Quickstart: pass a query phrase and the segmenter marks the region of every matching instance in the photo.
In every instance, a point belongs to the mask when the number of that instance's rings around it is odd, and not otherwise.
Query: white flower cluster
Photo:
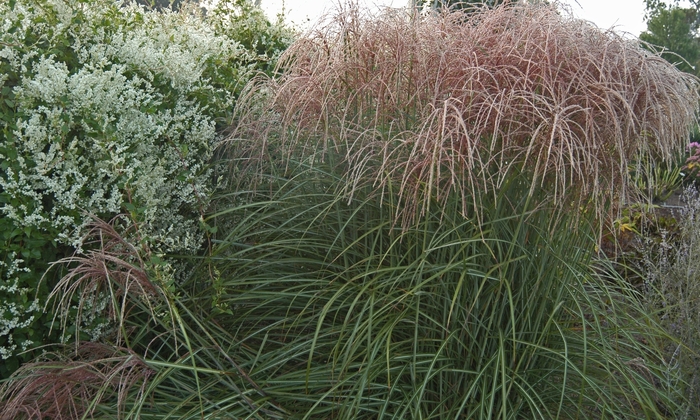
[[[214,89],[202,76],[210,59],[223,61],[246,54],[234,40],[214,34],[203,17],[185,13],[150,13],[136,6],[105,8],[105,2],[81,2],[66,0],[50,0],[48,10],[54,9],[56,23],[50,28],[32,27],[33,32],[45,32],[46,42],[60,44],[64,38],[72,40],[70,47],[78,62],[70,65],[49,53],[38,56],[35,51],[23,55],[6,46],[0,55],[26,76],[12,89],[20,109],[13,140],[20,170],[10,168],[0,180],[0,187],[14,196],[24,197],[33,204],[5,205],[0,210],[21,226],[50,227],[60,230],[60,241],[79,247],[86,214],[114,215],[122,209],[125,201],[131,201],[137,208],[142,229],[151,244],[166,252],[193,251],[199,247],[201,238],[197,223],[188,215],[206,206],[209,190],[205,165],[217,140],[214,121],[207,113],[207,105],[195,100],[198,93],[210,94]],[[44,9],[19,4],[14,7],[0,6],[5,28],[13,17],[21,22],[14,44],[22,44],[20,36]],[[216,105],[232,107],[233,95],[228,94],[228,103]],[[83,16],[81,25],[74,24],[75,16]],[[120,20],[110,15],[120,9]],[[13,45],[13,40],[5,39],[3,45]]]
[[[69,333],[64,325],[60,341],[64,344],[70,343],[74,339],[75,335],[87,334],[91,341],[96,341],[112,333],[116,327],[114,320],[102,318],[104,313],[111,300],[111,296],[107,291],[99,292],[93,289],[87,292],[93,293],[91,296],[87,296],[82,299],[80,305],[73,305],[70,309],[77,314],[74,325],[72,325]],[[66,314],[62,314],[60,318],[67,319]]]
[[[40,310],[38,303],[34,297],[34,291],[20,286],[17,274],[30,271],[23,265],[24,261],[13,253],[10,257],[10,265],[0,259],[0,271],[5,272],[5,278],[0,279],[0,293],[16,295],[20,297],[19,302],[5,301],[0,302],[0,338],[4,343],[0,348],[0,360],[6,359],[20,351],[26,350],[34,342],[26,339],[17,344],[12,334],[15,330],[29,326],[34,320],[36,312]]]
[[[42,235],[79,250],[91,214],[107,219],[126,210],[139,227],[137,240],[159,253],[190,253],[202,246],[201,213],[206,210],[213,185],[208,164],[219,138],[215,126],[234,109],[235,93],[254,74],[258,53],[242,47],[227,30],[226,16],[213,13],[205,16],[195,8],[181,12],[154,12],[117,0],[19,0],[0,3],[0,110],[0,171],[0,226]],[[43,273],[28,273],[32,266],[11,252],[13,238],[4,244],[0,238],[0,344],[0,361],[33,344],[30,340],[12,338],[19,330],[35,328],[45,301],[35,302],[34,284]],[[107,325],[89,318],[83,329],[97,338]],[[43,255],[39,251],[31,257],[39,260]]]

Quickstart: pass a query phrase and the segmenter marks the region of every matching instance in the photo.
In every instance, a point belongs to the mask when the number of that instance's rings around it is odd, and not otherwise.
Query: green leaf
[[[18,357],[14,356],[7,359],[6,358],[3,362],[5,366],[4,367],[7,371],[11,373],[17,370],[19,366],[19,362]]]

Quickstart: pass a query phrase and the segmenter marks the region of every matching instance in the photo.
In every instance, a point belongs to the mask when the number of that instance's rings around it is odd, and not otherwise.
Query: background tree
[[[660,52],[662,57],[683,71],[698,75],[698,61],[700,57],[700,42],[697,31],[700,23],[698,20],[700,7],[700,0],[691,1],[693,7],[687,8],[678,7],[677,1],[670,6],[658,0],[647,0],[647,30],[640,35],[639,39],[649,44],[646,47]]]

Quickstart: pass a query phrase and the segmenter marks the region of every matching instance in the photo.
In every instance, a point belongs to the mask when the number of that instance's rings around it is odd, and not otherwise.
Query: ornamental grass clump
[[[544,187],[561,206],[593,205],[600,214],[609,203],[627,199],[629,164],[645,153],[667,160],[683,147],[695,118],[699,80],[678,70],[632,41],[564,16],[553,6],[515,3],[466,15],[447,12],[418,17],[399,10],[374,19],[351,7],[297,41],[280,59],[285,77],[265,82],[264,94],[269,95],[269,115],[242,115],[235,147],[249,157],[278,159],[299,154],[314,155],[320,160],[331,147],[341,151],[347,166],[347,197],[363,182],[385,189],[391,184],[400,186],[401,205],[396,209],[407,222],[426,213],[424,196],[434,195],[441,204],[453,190],[462,195],[462,214],[479,210],[466,208],[472,196],[494,195],[513,172],[531,171],[530,192]],[[259,145],[255,131],[280,138]],[[372,167],[373,156],[385,157]],[[255,138],[247,147],[245,138]]]
[[[552,6],[518,3],[470,14],[448,13],[420,17],[399,10],[368,18],[352,6],[296,42],[281,59],[282,77],[253,84],[237,111],[238,124],[229,143],[234,191],[216,204],[222,209],[208,220],[219,228],[209,273],[215,273],[202,293],[224,328],[234,330],[244,351],[235,354],[251,360],[249,377],[263,387],[270,399],[301,418],[673,418],[683,404],[677,376],[657,346],[665,332],[643,308],[635,291],[594,255],[606,214],[632,193],[627,167],[642,157],[669,159],[682,147],[695,119],[699,82],[631,41],[563,16]]]
[[[72,267],[56,286],[51,295],[55,316],[60,317],[63,334],[72,334],[73,345],[58,346],[22,366],[0,386],[0,420],[23,418],[169,418],[193,419],[210,418],[289,418],[284,411],[264,401],[269,398],[237,363],[241,360],[230,347],[237,339],[210,317],[209,306],[201,307],[186,290],[171,288],[173,272],[169,264],[161,260],[141,243],[130,243],[134,236],[129,232],[138,227],[120,218],[107,223],[99,220],[92,221],[86,243],[97,242],[102,245],[99,249],[58,262]],[[81,340],[75,326],[67,324],[75,318],[67,310],[73,294],[79,295],[81,304],[106,295],[108,303],[91,314],[87,309],[78,312],[77,325],[94,315],[111,318],[110,329],[96,342]],[[195,285],[206,277],[191,279]]]
[[[484,223],[479,225],[455,211],[462,197],[456,194],[408,227],[395,226],[394,216],[399,194],[391,188],[380,198],[368,187],[356,191],[359,198],[348,203],[341,192],[345,185],[340,168],[329,162],[295,165],[282,176],[268,178],[270,190],[231,192],[220,201],[230,204],[206,220],[220,228],[209,257],[190,261],[198,268],[177,292],[161,287],[159,270],[145,250],[128,244],[109,223],[94,223],[93,239],[105,240],[105,253],[94,252],[81,260],[54,292],[59,303],[74,282],[109,289],[119,330],[107,336],[104,347],[84,342],[21,367],[0,390],[0,418],[15,418],[25,412],[38,417],[63,413],[66,417],[143,418],[245,418],[268,419],[311,418],[364,419],[389,418],[660,418],[679,411],[675,371],[667,369],[655,344],[664,334],[619,278],[602,276],[613,271],[602,266],[593,271],[592,225],[573,223],[574,215],[563,215],[552,234],[551,207],[544,207],[540,196],[526,197],[525,175],[506,182],[496,198],[480,201]]]
[[[683,411],[682,381],[659,345],[668,335],[631,288],[596,252],[599,218],[608,203],[625,197],[627,161],[645,150],[661,157],[678,147],[697,104],[697,81],[623,39],[561,16],[550,6],[517,3],[471,14],[447,13],[425,16],[396,11],[365,17],[353,6],[341,11],[332,23],[301,38],[281,60],[279,81],[263,77],[251,84],[237,110],[231,139],[218,156],[231,167],[229,189],[220,192],[202,221],[212,236],[209,254],[185,259],[192,269],[175,290],[156,258],[131,235],[78,262],[53,295],[59,298],[75,282],[116,291],[111,306],[120,329],[104,339],[137,355],[148,368],[121,398],[106,379],[79,415],[108,418],[433,419],[672,418]],[[40,372],[50,366],[30,365],[16,373],[0,393],[0,411],[30,406],[37,400],[48,413],[52,400],[43,397]],[[95,233],[114,238],[107,226],[97,223]],[[141,269],[130,282],[127,262]],[[72,365],[75,351],[67,355],[62,365]],[[107,271],[93,269],[105,261]],[[35,392],[20,392],[28,383]]]

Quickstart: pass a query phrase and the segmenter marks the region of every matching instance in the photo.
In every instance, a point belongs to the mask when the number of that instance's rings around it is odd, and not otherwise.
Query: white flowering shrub
[[[12,0],[0,3],[0,236],[0,345],[0,377],[15,369],[17,352],[47,340],[49,320],[42,312],[49,285],[38,282],[51,261],[81,248],[84,229],[92,214],[106,219],[124,213],[139,225],[137,240],[159,253],[194,253],[201,247],[204,232],[198,218],[208,206],[212,187],[210,164],[213,149],[221,137],[220,130],[228,123],[238,92],[257,71],[270,71],[277,57],[291,40],[290,31],[268,22],[261,12],[245,1],[223,2],[219,8],[206,14],[194,6],[184,6],[179,12],[148,10],[138,5],[106,0]]]

